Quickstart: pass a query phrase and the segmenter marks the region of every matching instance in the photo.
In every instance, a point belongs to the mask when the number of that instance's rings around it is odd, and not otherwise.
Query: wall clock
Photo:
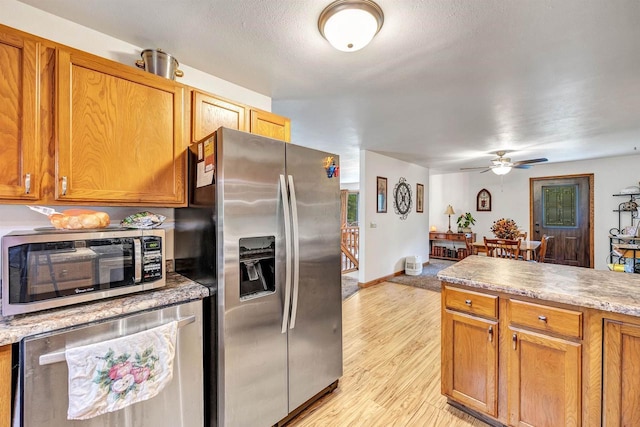
[[[477,196],[477,211],[491,211],[491,195],[489,191],[485,189],[481,189]]]
[[[409,184],[407,183],[405,178],[400,178],[399,182],[395,185],[393,194],[394,200],[394,210],[396,214],[400,215],[400,219],[405,220],[410,212],[412,205],[412,197],[411,188]]]

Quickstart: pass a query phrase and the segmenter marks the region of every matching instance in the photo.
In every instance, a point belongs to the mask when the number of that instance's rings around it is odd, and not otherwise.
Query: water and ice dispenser
[[[262,236],[262,237],[242,238],[239,240],[240,294],[240,299],[244,300],[275,292],[275,236]]]

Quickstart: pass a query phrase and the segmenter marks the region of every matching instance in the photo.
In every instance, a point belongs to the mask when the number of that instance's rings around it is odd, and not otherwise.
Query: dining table
[[[537,251],[542,241],[528,240],[521,240],[520,251],[522,253],[525,260],[536,260]],[[486,250],[483,239],[482,241],[477,241],[472,243],[473,251],[476,256],[479,253],[486,253]]]

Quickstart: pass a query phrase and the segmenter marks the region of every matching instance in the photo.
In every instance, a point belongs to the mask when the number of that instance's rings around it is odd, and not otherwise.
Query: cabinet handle
[[[514,333],[512,336],[512,345],[514,350],[518,349],[517,348],[517,334]]]
[[[30,194],[31,188],[31,178],[29,173],[28,172],[25,176],[25,194]]]
[[[62,194],[63,196],[66,195],[67,191],[67,178],[68,177],[64,176],[62,178],[62,185],[61,183],[62,189]]]
[[[470,307],[472,305],[472,301],[470,299],[466,299],[468,300],[465,300],[465,304]]]
[[[489,326],[488,333],[488,338],[489,342],[492,342],[493,340],[493,327],[491,326]]]
[[[545,323],[547,322],[547,317],[543,315],[539,315],[538,318],[541,321]]]

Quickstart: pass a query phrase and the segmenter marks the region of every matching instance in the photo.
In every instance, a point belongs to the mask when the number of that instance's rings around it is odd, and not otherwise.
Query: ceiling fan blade
[[[529,169],[534,165],[530,165],[525,164],[521,165],[516,165],[512,166],[513,168],[520,169]]]
[[[488,168],[485,166],[481,167],[470,167],[460,168],[460,170],[472,171],[473,170],[480,170]]]
[[[532,159],[520,161],[517,161],[513,163],[513,166],[525,165],[528,164],[539,163],[548,161],[548,159],[546,158],[539,158],[535,159]]]

